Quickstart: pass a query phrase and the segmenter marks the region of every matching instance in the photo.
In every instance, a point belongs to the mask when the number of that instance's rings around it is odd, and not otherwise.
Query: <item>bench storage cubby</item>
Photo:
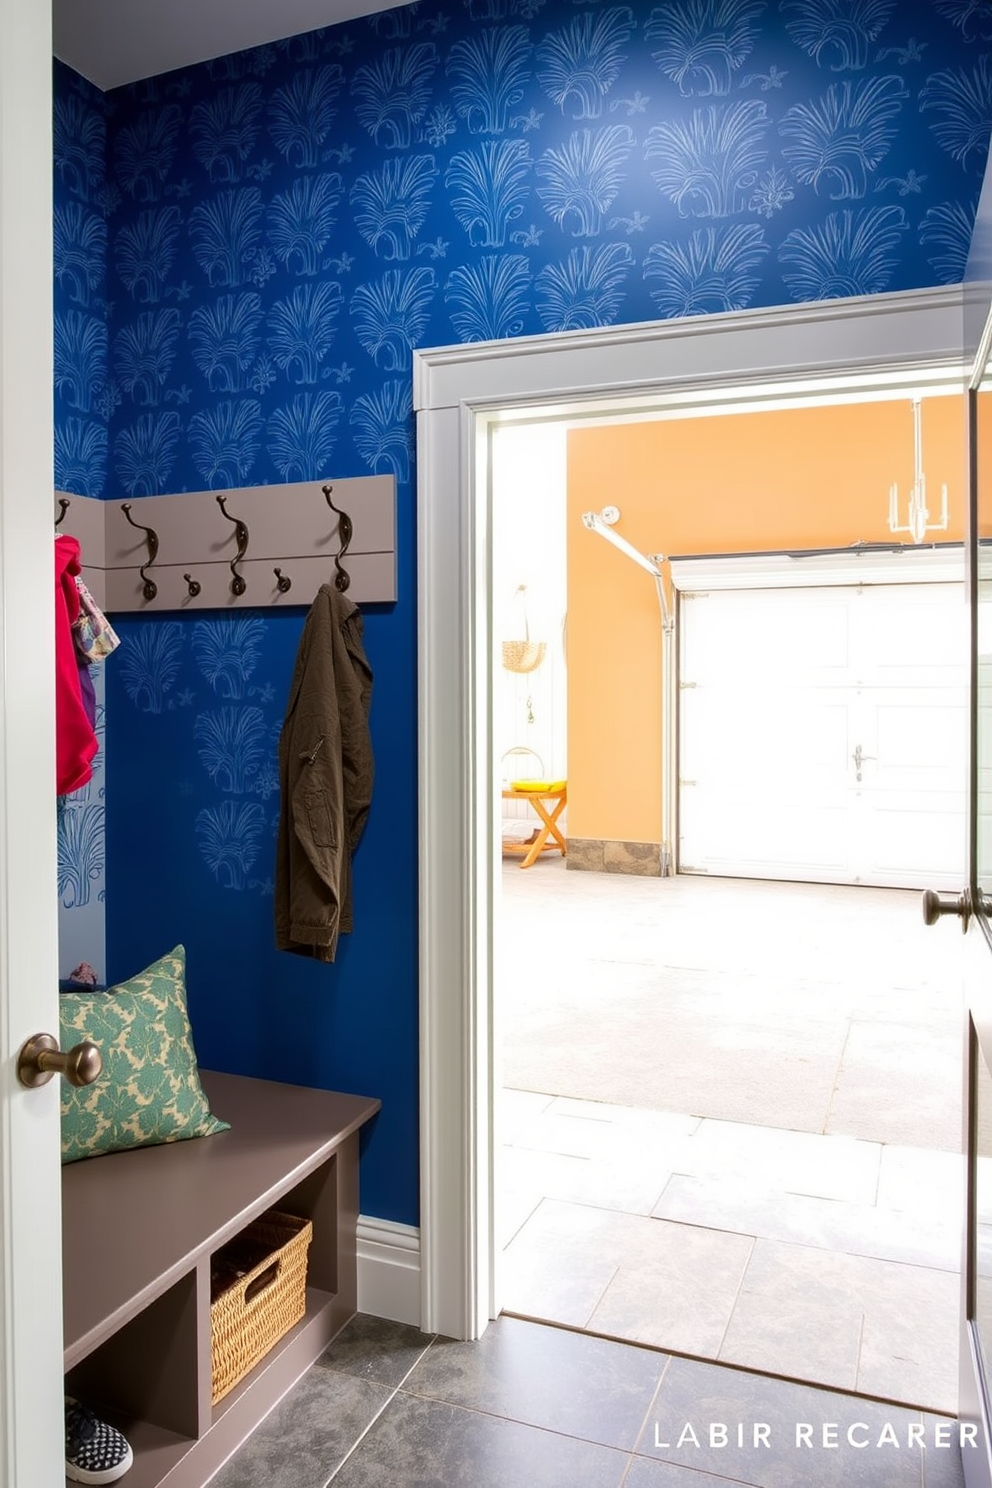
[[[358,1144],[360,1128],[379,1110],[379,1100],[202,1071],[202,1083],[213,1112],[232,1126],[221,1134],[87,1159],[63,1168],[63,1296],[66,1390],[95,1408],[127,1434],[136,1458],[125,1480],[128,1488],[201,1488],[347,1322],[357,1309]],[[212,1405],[210,1286],[213,1254],[270,1208],[311,1220],[305,1315],[223,1399]]]

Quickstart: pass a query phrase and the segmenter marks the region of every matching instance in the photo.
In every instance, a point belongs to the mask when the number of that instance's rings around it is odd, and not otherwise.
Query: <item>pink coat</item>
[[[76,538],[60,534],[55,541],[56,765],[56,787],[58,796],[80,789],[92,776],[92,760],[97,751],[98,743],[82,702],[77,658],[72,633],[72,624],[79,612],[79,598],[75,580],[80,571],[79,559],[80,547]]]

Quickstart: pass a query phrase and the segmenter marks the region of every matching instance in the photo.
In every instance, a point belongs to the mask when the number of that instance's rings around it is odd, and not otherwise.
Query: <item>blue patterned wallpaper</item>
[[[135,494],[306,477],[331,467],[410,474],[409,355],[412,347],[897,289],[961,279],[987,150],[992,104],[992,19],[970,0],[901,8],[891,0],[678,0],[637,7],[542,0],[471,0],[459,6],[421,3],[248,51],[108,94],[106,146],[96,90],[63,86],[57,112],[60,187],[57,272],[69,302],[57,310],[57,388],[67,415],[62,460],[94,490]],[[101,293],[109,254],[108,315]],[[109,449],[92,431],[109,423]]]
[[[84,495],[99,496],[105,494],[109,416],[108,307],[107,290],[109,196],[106,177],[106,100],[100,91],[59,63],[55,63],[53,125],[54,177],[53,263],[54,267],[55,480],[57,488]]]
[[[362,1174],[364,1212],[401,1219],[417,1212],[416,1124],[417,1013],[415,759],[403,718],[414,711],[415,657],[412,640],[394,634],[398,619],[387,606],[369,606],[365,616],[367,649],[375,671],[373,735],[377,772],[374,807],[354,861],[355,929],[342,937],[336,962],[330,967],[274,950],[273,885],[279,804],[276,750],[304,609],[256,614],[207,612],[196,618],[114,616],[122,645],[106,665],[110,784],[107,817],[109,975],[115,981],[147,964],[159,949],[181,942],[187,947],[190,1010],[198,1054],[206,1067],[382,1096],[385,1103]]]
[[[421,0],[404,8],[250,50],[101,95],[58,66],[56,114],[56,473],[65,488],[114,497],[392,471],[398,479],[399,603],[367,613],[378,780],[368,830],[356,858],[356,929],[334,968],[318,968],[272,950],[273,753],[303,614],[123,621],[124,648],[108,665],[108,940],[111,975],[126,975],[182,938],[190,950],[191,1006],[205,1063],[382,1095],[385,1106],[363,1162],[363,1209],[383,1217],[417,1221],[416,747],[412,348],[955,282],[962,277],[992,126],[992,9],[973,0],[780,0],[674,0],[632,5],[563,0]]]
[[[106,762],[105,741],[104,663],[97,663],[91,672],[97,707],[95,734],[99,745],[89,783],[61,801],[58,816],[58,890],[59,976],[65,978],[84,961],[91,965],[101,983],[106,979],[105,914],[106,886],[105,835]]]

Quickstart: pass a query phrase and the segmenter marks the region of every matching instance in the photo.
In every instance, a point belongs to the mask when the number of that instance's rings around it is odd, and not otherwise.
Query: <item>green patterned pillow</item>
[[[63,1163],[118,1150],[164,1143],[228,1130],[228,1124],[212,1116],[200,1082],[186,1006],[184,947],[179,946],[141,973],[107,991],[64,994],[60,996],[60,1044],[64,1050],[86,1038],[100,1047],[104,1069],[94,1084],[77,1089],[62,1081],[61,1119]]]

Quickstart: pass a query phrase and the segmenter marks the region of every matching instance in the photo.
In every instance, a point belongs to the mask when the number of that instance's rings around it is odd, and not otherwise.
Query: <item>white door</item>
[[[964,826],[967,748],[966,613],[962,584],[920,582],[698,592],[684,596],[680,612],[679,869],[688,872],[904,887],[951,887],[958,883]]]
[[[0,0],[0,1071],[0,1480],[6,1488],[59,1488],[65,1479],[62,1386],[59,1121],[57,1081],[31,1092],[18,1085],[14,1068],[17,1051],[27,1038],[38,1031],[58,1032],[53,654],[52,173],[51,25],[49,8],[32,0]]]

